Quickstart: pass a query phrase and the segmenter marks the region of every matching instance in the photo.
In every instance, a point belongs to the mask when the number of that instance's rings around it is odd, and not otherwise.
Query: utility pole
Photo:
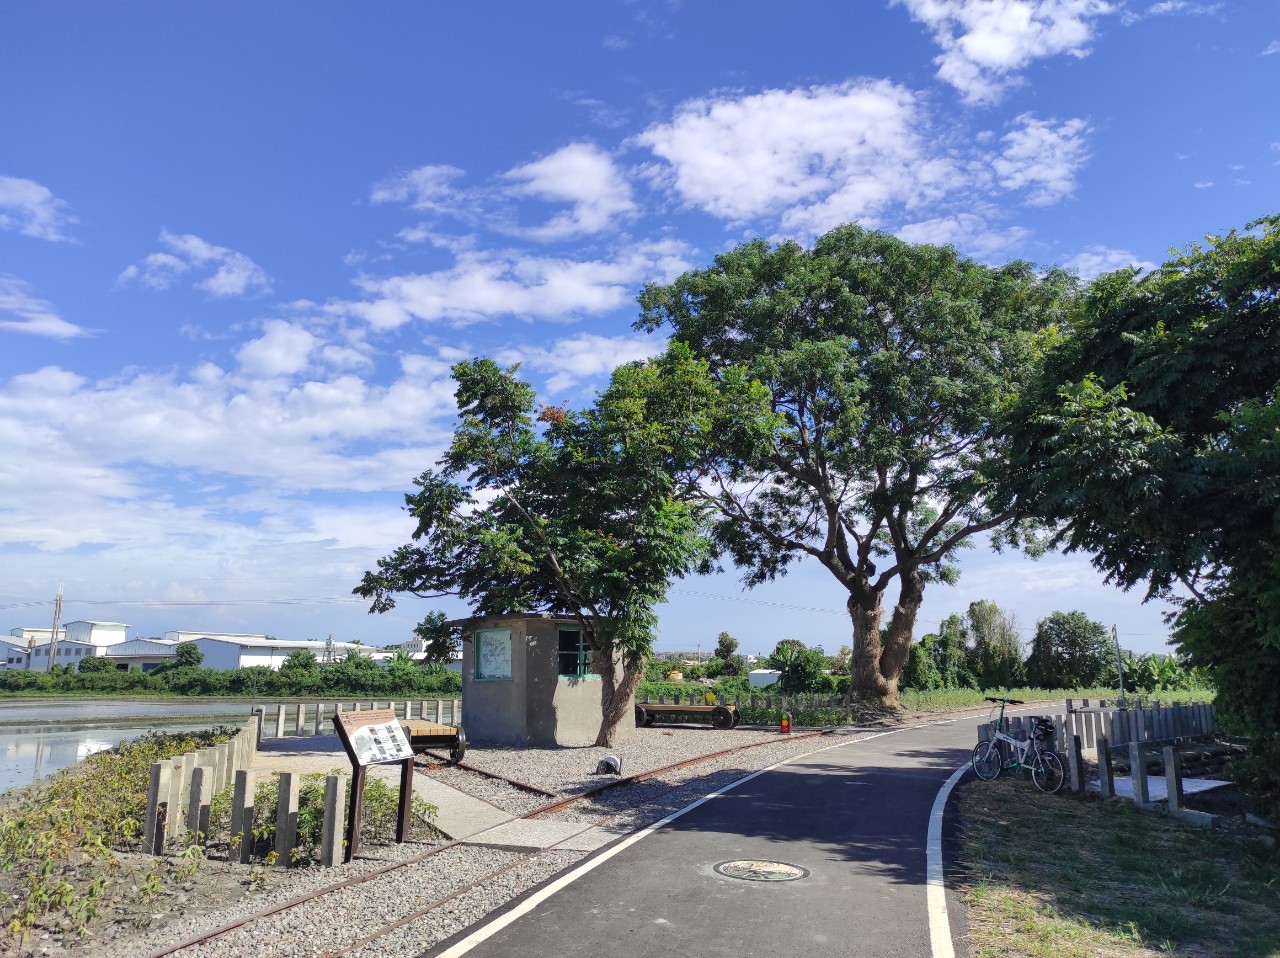
[[[63,594],[63,583],[60,581],[55,600],[53,619],[49,649],[49,662],[46,672],[50,671],[55,663],[57,653],[58,633],[62,608]]]
[[[1119,681],[1120,701],[1120,708],[1124,709],[1127,708],[1125,696],[1123,676],[1123,663],[1122,656],[1118,640],[1118,635],[1116,627],[1112,625],[1112,638],[1116,653],[1117,669]]]

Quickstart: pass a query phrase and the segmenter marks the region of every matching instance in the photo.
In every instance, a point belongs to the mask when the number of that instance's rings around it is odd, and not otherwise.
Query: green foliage
[[[1280,675],[1280,626],[1274,573],[1280,536],[1280,276],[1280,217],[1269,215],[1246,228],[1187,247],[1146,278],[1124,271],[1099,278],[1079,303],[1037,382],[1029,386],[1012,417],[1017,455],[1010,492],[1061,529],[1057,539],[1069,549],[1087,552],[1110,579],[1125,587],[1145,583],[1150,595],[1164,595],[1180,584],[1189,596],[1176,623],[1174,639],[1193,665],[1207,670],[1218,690],[1219,713],[1280,763],[1280,699],[1274,694]]]
[[[174,665],[179,668],[193,668],[201,666],[203,662],[203,654],[194,642],[181,642],[175,648]]]
[[[798,640],[785,639],[777,643],[773,652],[768,658],[767,667],[782,672],[777,683],[778,691],[787,695],[805,693],[831,693],[835,688],[831,678],[823,673],[826,659],[820,649],[810,649]]]
[[[293,864],[308,864],[319,859],[323,833],[325,783],[328,775],[350,776],[350,768],[336,768],[327,773],[312,773],[303,776],[299,788],[298,821],[298,845],[293,854]],[[368,776],[364,784],[360,834],[362,843],[386,843],[394,840],[398,824],[399,790],[374,776]],[[253,825],[247,840],[252,843],[251,857],[264,861],[274,854],[279,786],[279,773],[273,773],[270,778],[259,780],[255,788]],[[433,825],[437,808],[416,794],[411,801],[411,816],[420,837],[433,837],[439,834]],[[211,831],[216,835],[225,834],[228,829],[232,792],[229,787],[215,797],[210,813]]]
[[[425,662],[438,665],[448,664],[454,653],[459,647],[460,635],[458,628],[450,626],[446,615],[438,610],[427,613],[414,629],[415,637],[422,642],[425,655]]]
[[[655,605],[663,601],[671,578],[684,575],[707,559],[699,509],[678,495],[668,465],[688,436],[672,426],[663,405],[669,399],[652,386],[653,370],[638,365],[620,367],[594,407],[579,412],[553,406],[536,411],[533,388],[490,360],[478,359],[453,366],[460,421],[438,470],[422,472],[405,502],[417,522],[412,541],[381,560],[353,591],[372,600],[371,612],[394,608],[397,595],[460,596],[481,616],[518,609],[567,613],[578,618],[593,647],[592,667],[602,678],[601,744],[607,744],[622,717],[655,639]]]
[[[234,730],[221,726],[207,731],[174,734],[153,733],[90,756],[75,766],[32,786],[0,813],[0,871],[7,873],[7,883],[17,891],[13,898],[0,904],[0,920],[11,934],[22,937],[39,921],[59,934],[78,939],[96,912],[96,906],[120,864],[115,852],[137,850],[151,764],[165,759],[229,740]]]
[[[1016,621],[1012,616],[1004,612],[993,602],[984,600],[970,604],[966,614],[965,644],[968,650],[968,667],[980,688],[1010,687],[1022,684],[1024,677],[1023,652]]]
[[[907,661],[916,614],[928,582],[955,580],[954,554],[975,534],[994,530],[998,543],[1021,539],[1019,502],[996,498],[1008,442],[992,425],[1014,401],[1035,365],[1041,331],[1057,321],[1074,281],[1062,272],[1039,277],[1026,262],[994,268],[958,256],[953,248],[907,244],[891,236],[845,225],[817,239],[811,251],[791,242],[772,247],[760,239],[718,256],[713,267],[685,274],[668,286],[649,286],[641,297],[643,329],[671,326],[672,345],[657,365],[670,394],[690,398],[695,415],[672,409],[701,446],[686,466],[687,489],[718,510],[713,540],[745,573],[749,585],[777,578],[805,556],[820,562],[849,593],[854,635],[853,685],[862,695],[892,700]],[[896,580],[900,612],[882,641],[883,594]]]
[[[745,659],[736,653],[740,643],[729,632],[721,632],[717,638],[717,645],[714,651],[714,658],[706,670],[708,677],[716,678],[724,676],[732,676],[743,675],[747,671]]]
[[[919,691],[938,689],[979,688],[978,681],[969,668],[970,656],[966,644],[966,628],[962,617],[952,614],[942,621],[939,634],[926,634],[911,650],[911,656],[903,678],[903,687]]]
[[[83,657],[77,666],[77,671],[82,674],[111,672],[116,671],[116,664],[111,658],[96,655]]]
[[[1130,652],[1123,652],[1125,687],[1141,693],[1177,692],[1210,686],[1206,672],[1192,666],[1185,660],[1173,655],[1146,654],[1136,655]]]
[[[1104,625],[1088,618],[1082,611],[1064,612],[1056,611],[1038,622],[1026,666],[1027,677],[1030,684],[1040,688],[1086,687],[1096,685],[1115,676],[1115,650]]]
[[[227,671],[188,667],[148,672],[115,670],[44,673],[13,670],[0,671],[0,693],[122,695],[156,694],[161,695],[286,697],[412,696],[448,697],[460,694],[462,682],[458,673],[416,664],[407,669],[382,668],[367,655],[321,666],[314,669],[282,668],[279,672],[263,666]]]

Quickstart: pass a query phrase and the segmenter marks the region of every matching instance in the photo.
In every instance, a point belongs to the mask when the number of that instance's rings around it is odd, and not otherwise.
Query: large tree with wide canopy
[[[763,391],[759,405],[721,403],[720,428],[707,435],[700,459],[679,465],[689,480],[686,490],[717,510],[713,539],[754,585],[784,575],[793,562],[807,558],[822,564],[846,592],[853,635],[850,694],[894,702],[927,582],[955,579],[954,553],[978,534],[989,533],[997,543],[1019,538],[1020,503],[992,494],[1008,448],[1000,425],[1036,361],[1042,331],[1056,323],[1074,280],[1063,272],[1042,275],[1022,261],[995,268],[961,256],[951,247],[907,243],[885,234],[846,225],[818,238],[811,249],[756,240],[717,257],[713,265],[643,291],[641,329],[671,331],[670,353],[657,363],[694,378],[699,363],[713,388],[746,380]],[[891,617],[882,634],[886,592],[896,584]]]

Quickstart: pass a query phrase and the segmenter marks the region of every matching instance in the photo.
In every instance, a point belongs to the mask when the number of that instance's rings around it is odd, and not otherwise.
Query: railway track
[[[464,839],[445,842],[403,860],[390,863],[302,894],[149,953],[147,958],[165,958],[202,948],[268,919],[276,919],[289,912],[314,906],[317,900],[339,896],[351,888],[404,872],[467,844]],[[514,815],[507,821],[530,820],[553,815],[584,801],[621,787],[640,783],[733,754],[778,743],[777,738],[721,750],[636,774],[613,779],[565,797],[555,796],[544,789],[473,766],[462,766],[466,771],[503,781],[515,788],[556,799],[522,815]],[[520,854],[514,861],[505,861],[439,898],[382,923],[353,942],[349,941],[331,949],[321,950],[314,941],[310,953],[328,958],[352,954],[403,928],[477,889],[545,854],[541,851]],[[614,822],[632,812],[629,807],[584,824],[575,835]],[[793,733],[789,739],[793,741],[829,735],[832,730]]]

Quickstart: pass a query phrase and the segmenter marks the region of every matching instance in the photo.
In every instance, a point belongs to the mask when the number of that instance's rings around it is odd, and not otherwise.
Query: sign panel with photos
[[[371,765],[412,759],[413,753],[407,736],[392,710],[384,709],[359,712],[344,712],[335,717],[335,721],[346,744],[353,763],[361,767]]]

